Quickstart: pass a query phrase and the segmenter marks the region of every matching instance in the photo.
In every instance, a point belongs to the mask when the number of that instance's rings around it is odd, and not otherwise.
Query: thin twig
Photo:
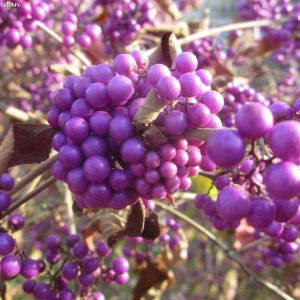
[[[180,212],[171,207],[166,205],[160,201],[156,201],[156,205],[181,219],[192,226],[197,230],[203,234],[208,238],[216,245],[223,250],[226,255],[232,260],[236,262],[244,271],[251,278],[262,286],[266,288],[277,295],[283,299],[288,300],[296,300],[289,295],[273,284],[258,277],[247,267],[243,263],[236,255],[235,251],[230,250],[230,248],[222,242],[218,240],[216,236],[205,228],[192,219]]]
[[[43,30],[60,43],[63,43],[63,40],[61,36],[60,36],[46,25],[38,21],[36,21],[36,25],[41,29]],[[91,64],[91,63],[83,53],[79,51],[71,49],[70,51],[84,64],[87,66],[90,66]]]
[[[178,199],[193,200],[194,200],[197,195],[197,193],[187,192],[178,192],[174,194],[174,198]]]
[[[65,186],[65,201],[67,210],[67,214],[68,224],[70,229],[70,233],[72,234],[76,234],[76,226],[74,218],[74,214],[72,206],[73,206],[72,195],[72,194],[66,185]]]
[[[13,119],[23,122],[34,121],[38,121],[42,123],[46,123],[45,121],[41,121],[43,120],[38,116],[33,113],[32,112],[28,113],[18,108],[14,107],[8,105],[3,102],[5,100],[0,100],[0,111],[1,111],[8,116]]]
[[[35,178],[50,168],[57,158],[57,154],[55,155],[54,155],[42,163],[38,165],[35,169],[30,172],[19,181],[14,188],[11,193],[11,195],[13,195],[19,191],[26,185],[30,182]]]
[[[180,39],[178,41],[181,46],[188,44],[196,40],[207,37],[211,36],[224,32],[228,32],[240,29],[248,29],[258,27],[263,27],[267,26],[274,25],[280,22],[280,20],[273,21],[269,20],[256,20],[258,21],[253,21],[236,23],[222,26],[203,30]],[[155,48],[150,49],[145,52],[149,55],[153,52]]]
[[[271,238],[267,236],[263,236],[263,237],[247,244],[243,247],[233,250],[237,253],[241,253],[250,249],[260,244],[265,241],[270,239]]]
[[[179,40],[180,45],[185,45],[191,42],[202,38],[211,36],[224,32],[228,32],[240,29],[246,29],[258,27],[263,27],[277,24],[278,22],[279,21],[265,20],[256,20],[258,21],[254,21],[235,23],[231,24],[209,29],[203,30],[194,34],[192,34],[186,37],[184,37],[180,39]]]
[[[222,170],[216,173],[212,173],[203,171],[199,171],[198,175],[202,175],[203,176],[211,179],[214,180],[219,176],[227,174],[233,171],[233,169],[225,169],[223,170]]]
[[[56,178],[52,176],[46,180],[35,189],[23,197],[22,197],[14,202],[9,208],[8,210],[3,213],[0,217],[0,221],[1,220],[14,211],[28,201],[38,194],[50,185],[56,181]]]

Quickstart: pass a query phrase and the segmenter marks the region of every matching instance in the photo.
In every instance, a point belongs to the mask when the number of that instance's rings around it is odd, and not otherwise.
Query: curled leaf
[[[139,278],[137,283],[133,291],[132,300],[142,300],[140,299],[148,300],[161,299],[162,294],[173,281],[174,276],[172,272],[168,271],[165,267],[158,263],[149,261],[144,265],[140,266],[139,273]]]
[[[135,237],[140,236],[143,231],[145,222],[145,208],[140,199],[138,202],[134,204],[128,217],[124,231],[123,231],[126,236]]]
[[[158,215],[153,211],[149,210],[147,210],[147,214],[145,219],[144,228],[141,236],[146,239],[153,240],[160,236],[160,227],[158,219]]]
[[[165,106],[164,102],[160,99],[158,97],[155,91],[156,90],[151,89],[148,94],[143,104],[139,109],[135,116],[133,121],[135,126],[139,129],[143,129],[144,128],[150,123],[154,121],[158,117],[159,113],[163,110]]]
[[[213,134],[217,131],[221,129],[218,128],[201,128],[197,129],[193,129],[188,131],[179,137],[181,138],[183,137],[187,139],[195,139],[201,141],[206,140]]]
[[[90,240],[90,238],[99,235],[99,232],[102,236],[102,237],[110,247],[119,239],[122,238],[121,235],[125,226],[125,220],[115,212],[111,210],[107,210],[102,214],[94,219],[88,224],[87,224],[83,230],[83,235],[86,241]]]
[[[257,50],[255,54],[257,56],[261,56],[270,54],[270,53],[279,48],[282,44],[282,43],[279,39],[278,42],[270,42],[270,41],[267,36],[266,36],[261,39],[257,48]]]
[[[98,223],[99,229],[104,239],[110,247],[114,244],[120,239],[123,238],[123,229],[125,225],[125,223],[124,219],[120,217],[120,216],[113,212],[111,212],[106,214],[99,217],[99,221]]]
[[[145,143],[152,146],[158,146],[164,144],[168,142],[168,140],[164,134],[158,127],[151,123],[145,131],[143,135]]]
[[[181,17],[181,13],[178,8],[175,2],[171,0],[156,0],[156,1],[163,11],[167,13],[169,15],[175,20],[179,19]]]
[[[169,67],[171,67],[174,65],[176,56],[182,52],[181,46],[180,45],[175,35],[171,32],[168,32],[162,35],[162,36],[160,45],[156,48],[150,56],[149,59],[149,66],[154,65],[152,64],[160,63],[164,64]]]

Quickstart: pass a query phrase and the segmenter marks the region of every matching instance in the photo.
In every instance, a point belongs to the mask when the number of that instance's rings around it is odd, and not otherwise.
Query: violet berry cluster
[[[106,259],[111,255],[112,251],[105,242],[100,240],[94,245],[94,249],[90,249],[84,240],[75,234],[68,234],[65,240],[64,236],[55,233],[48,236],[46,243],[46,255],[43,259],[35,260],[27,258],[22,262],[20,274],[26,279],[23,285],[23,289],[26,294],[31,294],[36,299],[75,299],[76,296],[73,289],[73,284],[79,285],[78,295],[86,299],[105,299],[103,292],[93,290],[95,285],[104,284],[111,285],[116,284],[123,285],[127,283],[129,279],[129,263],[125,257],[117,257],[112,260],[111,265],[107,263]],[[41,274],[47,272],[47,276],[38,276]]]
[[[44,21],[50,12],[50,7],[47,3],[42,1],[38,3],[36,3],[25,1],[15,1],[14,7],[8,7],[0,6],[0,45],[6,45],[7,47],[12,49],[19,45],[26,49],[31,47],[33,43],[32,34],[37,28],[35,21]]]
[[[279,18],[291,11],[292,7],[292,4],[290,0],[249,0],[251,1],[245,0],[239,0],[236,6],[237,10],[241,17],[247,20],[271,19]]]
[[[69,13],[65,15],[61,24],[61,31],[63,35],[63,44],[68,48],[72,47],[77,42],[83,49],[88,48],[98,41],[101,41],[102,37],[102,31],[101,27],[97,24],[90,23],[84,26],[84,28],[79,28],[78,18],[75,13]]]
[[[136,51],[131,54],[120,54],[115,59],[113,65],[101,64],[87,68],[82,77],[72,75],[66,79],[63,89],[57,90],[52,99],[53,106],[48,115],[48,122],[59,131],[53,139],[53,148],[58,151],[58,161],[53,165],[52,172],[55,177],[66,182],[69,188],[76,196],[76,202],[79,207],[108,208],[121,209],[136,202],[139,197],[148,200],[155,198],[160,199],[171,195],[180,189],[187,190],[191,185],[191,176],[197,175],[202,158],[201,151],[203,141],[181,137],[191,130],[199,128],[218,128],[222,126],[221,121],[216,114],[222,109],[224,102],[222,95],[211,89],[212,76],[208,71],[201,69],[197,70],[197,58],[192,54],[185,51],[176,57],[174,72],[162,64],[154,64],[147,70],[148,58],[141,51]],[[150,89],[154,90],[163,109],[153,124],[162,131],[167,141],[162,144],[146,143],[143,139],[141,131],[133,125],[135,116],[143,104]]]
[[[299,203],[298,198],[300,194],[300,154],[298,142],[300,137],[300,124],[296,116],[296,112],[288,105],[284,106],[281,102],[274,103],[268,108],[260,101],[241,104],[235,115],[234,124],[230,124],[236,129],[223,129],[215,133],[208,139],[205,149],[206,153],[215,166],[214,170],[218,168],[225,169],[217,173],[213,183],[219,191],[216,200],[205,194],[198,195],[195,200],[196,207],[202,210],[210,219],[216,229],[221,230],[238,227],[242,220],[246,220],[247,224],[255,229],[262,235],[267,235],[274,239],[275,247],[281,253],[291,253],[297,252],[298,244],[294,244],[298,236],[299,228]],[[288,107],[291,111],[290,118],[278,118],[278,110],[274,109],[275,104],[279,107],[285,107],[285,111],[281,108],[281,117]],[[279,259],[283,259],[282,255],[275,254],[277,263],[273,262],[274,267],[278,263]]]
[[[96,241],[92,246],[87,244],[86,241],[76,234],[70,234],[68,228],[58,227],[56,222],[47,222],[47,227],[51,227],[52,233],[42,237],[36,235],[30,238],[32,245],[31,249],[41,254],[39,258],[33,258],[27,255],[25,248],[29,247],[24,245],[24,249],[19,248],[15,240],[9,231],[14,232],[23,228],[25,224],[25,218],[19,214],[13,214],[9,216],[7,223],[7,230],[1,227],[0,240],[0,256],[2,257],[0,263],[1,270],[0,272],[2,280],[9,281],[16,279],[23,281],[23,290],[25,294],[30,295],[35,299],[65,299],[74,300],[78,294],[82,298],[91,300],[98,299],[104,300],[105,296],[99,289],[95,290],[95,286],[104,285],[125,285],[129,280],[129,271],[130,267],[128,261],[124,256],[112,257],[112,250],[104,241],[100,240]],[[41,232],[43,228],[43,221],[36,224],[36,228],[32,233],[26,232],[26,238],[34,232]],[[75,292],[74,288],[75,284],[78,288]]]
[[[108,12],[108,19],[103,28],[104,40],[112,46],[116,45],[117,46],[126,45],[134,41],[138,34],[147,24],[154,25],[157,14],[157,10],[154,5],[152,1],[138,0],[123,0],[119,1],[109,1],[109,3],[106,3],[105,8]]]

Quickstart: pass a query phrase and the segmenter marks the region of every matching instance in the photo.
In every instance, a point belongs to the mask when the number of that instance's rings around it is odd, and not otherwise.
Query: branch
[[[203,171],[199,171],[198,175],[200,175],[211,179],[214,180],[219,176],[227,174],[233,171],[233,169],[226,169],[222,170],[216,173],[212,173]]]
[[[270,237],[268,236],[263,236],[263,237],[247,244],[245,246],[238,249],[235,249],[234,252],[239,253],[241,253],[250,249],[260,244],[265,241],[270,239]]]
[[[50,168],[57,158],[57,154],[55,155],[54,155],[45,161],[38,165],[35,169],[30,172],[25,176],[18,182],[17,183],[11,193],[11,195],[13,195],[23,188],[26,185],[30,182],[35,178]]]
[[[194,200],[197,195],[198,195],[197,193],[187,192],[178,192],[174,194],[174,197],[177,199],[184,198],[186,200]]]
[[[248,29],[258,27],[263,27],[277,24],[280,20],[273,21],[269,20],[259,20],[257,21],[253,21],[236,23],[209,29],[203,30],[198,32],[182,38],[178,40],[180,45],[185,45],[199,39],[215,35],[220,33],[225,32],[233,31],[239,29]],[[149,56],[155,49],[156,48],[152,48],[148,50],[146,52]]]
[[[76,234],[76,226],[74,218],[74,214],[72,206],[73,206],[72,199],[72,194],[66,185],[65,186],[65,200],[67,211],[67,220],[69,227],[71,235],[72,234]]]
[[[273,284],[258,277],[247,267],[243,263],[236,255],[234,251],[231,251],[229,247],[222,242],[218,240],[216,236],[205,228],[192,219],[180,212],[164,204],[161,201],[157,201],[155,204],[164,210],[176,216],[192,226],[197,230],[203,234],[216,245],[223,250],[226,255],[232,260],[236,262],[244,271],[247,275],[262,286],[266,288],[277,295],[283,299],[288,300],[296,300],[290,296],[279,288]]]
[[[14,211],[28,201],[34,197],[50,185],[56,181],[56,178],[52,176],[46,180],[40,185],[35,189],[23,197],[22,197],[14,202],[9,208],[9,209],[2,214],[1,213],[0,220],[1,220]]]
[[[13,119],[23,122],[34,121],[38,121],[44,124],[46,124],[46,121],[42,118],[31,112],[28,112],[28,113],[18,108],[14,107],[8,105],[3,102],[5,100],[0,100],[0,111],[1,111],[8,116]]]
[[[212,36],[220,33],[225,32],[233,31],[239,29],[248,29],[258,27],[263,27],[277,24],[278,22],[279,21],[265,20],[256,20],[258,21],[253,21],[236,23],[222,26],[214,28],[204,30],[180,39],[179,40],[180,45],[185,45],[196,40],[210,36]]]
[[[62,44],[63,42],[63,40],[61,36],[60,36],[55,32],[47,26],[39,21],[36,21],[36,25],[47,33],[57,41]],[[91,64],[91,63],[84,54],[80,51],[78,51],[71,49],[71,51],[81,62],[87,66],[90,66]]]

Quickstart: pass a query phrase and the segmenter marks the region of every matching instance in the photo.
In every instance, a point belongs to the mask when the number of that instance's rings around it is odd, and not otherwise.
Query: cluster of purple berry
[[[281,17],[289,13],[292,9],[292,5],[290,0],[250,0],[252,1],[244,0],[239,0],[236,6],[238,12],[243,19],[248,20],[271,19],[276,19]]]
[[[209,217],[216,229],[221,230],[228,228],[236,228],[244,217],[248,224],[260,232],[274,238],[279,244],[278,249],[289,247],[287,243],[294,243],[297,239],[299,228],[299,203],[298,199],[300,192],[300,172],[299,168],[300,154],[298,143],[300,136],[300,124],[295,120],[289,120],[293,117],[293,109],[283,102],[274,103],[268,109],[261,101],[244,103],[239,103],[234,122],[230,125],[236,127],[238,131],[231,129],[222,129],[208,139],[205,149],[208,156],[216,166],[228,170],[228,174],[217,176],[214,182],[219,191],[216,201],[212,200],[210,196],[202,194],[198,195],[195,200],[196,207],[204,211]],[[254,148],[257,140],[262,143],[266,142],[270,150],[260,156]],[[278,110],[273,107],[284,107],[284,103],[291,111],[290,118],[278,118]],[[250,148],[246,147],[247,140],[253,144]],[[282,108],[280,116],[285,113]],[[278,254],[275,260],[279,261]],[[296,116],[297,108],[294,113]]]
[[[120,54],[115,58],[113,66],[103,64],[90,67],[84,72],[84,77],[71,76],[64,82],[64,88],[57,91],[52,100],[53,106],[48,115],[48,121],[55,128],[61,129],[53,139],[53,148],[59,152],[58,159],[52,169],[54,176],[65,181],[72,192],[77,195],[76,200],[80,207],[108,208],[122,209],[128,205],[134,204],[140,196],[145,200],[156,198],[160,199],[173,194],[179,189],[186,190],[191,186],[190,176],[197,175],[201,161],[201,142],[180,137],[190,130],[203,127],[216,128],[222,127],[221,120],[215,115],[222,109],[224,102],[222,95],[210,89],[212,77],[208,71],[201,69],[197,70],[197,58],[186,51],[176,57],[176,70],[172,73],[170,69],[162,64],[153,64],[146,73],[148,60],[144,53],[136,50],[132,55]],[[158,100],[165,108],[153,123],[160,129],[169,141],[161,145],[144,143],[139,132],[132,123],[138,110],[145,101],[144,97],[151,87],[157,94]]]
[[[5,45],[10,48],[14,48],[20,44],[23,48],[30,48],[33,42],[31,33],[35,31],[37,28],[35,21],[44,21],[50,12],[50,7],[46,2],[42,2],[36,3],[25,1],[17,1],[15,3],[20,5],[12,8],[0,6],[0,45]]]
[[[95,292],[92,288],[94,284],[102,282],[109,285],[116,284],[122,285],[127,283],[129,279],[129,262],[123,257],[118,257],[113,260],[111,268],[107,266],[105,260],[113,252],[104,241],[98,241],[95,246],[95,249],[91,250],[88,246],[85,241],[81,240],[78,235],[72,234],[68,234],[64,242],[59,234],[51,234],[48,238],[46,242],[48,252],[45,259],[50,265],[50,274],[49,283],[45,280],[38,283],[34,278],[47,269],[44,260],[25,259],[22,263],[20,273],[26,280],[23,285],[23,289],[25,293],[33,295],[35,299],[76,299],[71,287],[75,283],[80,286],[79,296],[92,300],[95,299],[104,299],[104,295],[100,291]],[[57,270],[53,275],[51,272],[52,268]]]
[[[222,45],[222,44],[218,42],[214,38],[210,37],[207,37],[194,41],[187,45],[184,49],[186,51],[192,52],[197,57],[198,63],[198,67],[201,68],[205,68],[210,67],[215,64],[217,56],[216,57],[216,52],[218,53],[218,57],[223,60],[226,60],[227,56],[226,50],[225,52]]]
[[[220,113],[220,117],[223,123],[227,127],[235,127],[235,115],[242,106],[246,103],[251,102],[255,102],[260,103],[266,106],[269,106],[270,102],[262,93],[258,92],[253,88],[246,84],[242,84],[238,83],[230,82],[227,86],[223,93],[224,99],[225,104]]]
[[[58,228],[55,222],[55,227],[51,226],[52,232],[45,240],[45,236],[39,237],[36,234],[32,241],[34,249],[42,254],[42,257],[38,259],[31,258],[26,255],[25,251],[18,248],[14,239],[10,234],[4,232],[0,233],[0,255],[3,256],[0,263],[1,269],[1,278],[7,281],[20,277],[24,278],[23,289],[26,294],[31,294],[34,299],[75,299],[75,293],[72,286],[75,284],[79,287],[78,294],[86,299],[93,300],[105,299],[104,294],[94,289],[94,284],[116,285],[123,285],[127,283],[129,279],[129,263],[125,257],[111,257],[112,251],[104,241],[100,240],[90,246],[76,234],[70,234],[67,228]],[[8,220],[8,229],[14,231],[22,229],[25,223],[24,217],[19,214],[11,214]],[[41,231],[43,225],[36,224],[38,227],[37,231]]]
[[[172,251],[176,251],[180,244],[183,236],[179,232],[179,230],[182,230],[180,222],[172,218],[167,218],[160,224],[162,227],[162,233],[159,239],[155,240],[155,241],[144,239],[141,237],[136,237],[127,239],[126,243],[123,248],[123,254],[129,259],[134,259],[139,265],[143,262],[155,259],[161,252],[162,248],[167,247]]]
[[[259,253],[262,258],[258,259],[256,257],[255,266],[256,271],[262,271],[265,264],[270,265],[276,268],[282,268],[285,262],[287,264],[293,262],[299,250],[299,244],[294,242],[272,241],[272,244],[268,246],[262,246],[257,248],[259,249],[254,249],[254,253],[260,252]]]
[[[63,36],[63,41],[64,45],[68,48],[72,47],[75,43],[75,41],[83,48],[89,48],[93,43],[98,41],[102,39],[102,30],[100,26],[96,24],[87,24],[81,34],[78,34],[79,29],[78,18],[75,13],[70,13],[65,15],[61,25],[61,29]],[[77,36],[76,38],[73,36]]]
[[[137,36],[146,24],[154,25],[156,17],[157,11],[152,1],[138,0],[120,0],[122,1],[111,2],[107,4],[105,8],[108,12],[108,19],[103,28],[103,32],[105,41],[113,46],[124,45],[131,43]]]
[[[300,8],[299,4],[293,4],[288,0],[282,0],[264,1],[260,0],[246,1],[241,0],[236,7],[240,15],[246,20],[263,19],[278,19],[287,18],[287,20],[283,22],[280,27],[275,29],[267,27],[264,31],[267,39],[270,45],[278,45],[278,50],[277,48],[273,55],[274,59],[277,63],[289,66],[291,60],[297,60],[300,55],[300,41],[297,33],[299,30],[299,22]]]

